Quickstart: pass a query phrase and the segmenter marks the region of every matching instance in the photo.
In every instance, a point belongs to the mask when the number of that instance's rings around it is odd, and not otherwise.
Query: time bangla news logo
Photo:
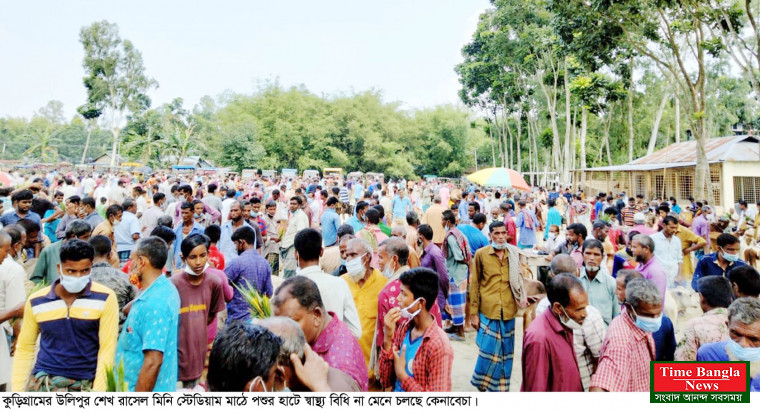
[[[749,362],[733,361],[727,362],[652,362],[651,363],[650,403],[750,403],[750,385]]]

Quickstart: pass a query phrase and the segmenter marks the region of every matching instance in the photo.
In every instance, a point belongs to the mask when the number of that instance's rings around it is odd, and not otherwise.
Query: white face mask
[[[567,319],[568,320],[563,320],[560,316],[560,320],[563,325],[573,330],[578,330],[582,328],[582,325],[577,322],[573,319],[568,316],[563,306],[562,309],[563,313]]]
[[[395,271],[392,266],[392,261],[389,261],[385,266],[383,269],[382,274],[387,278],[391,278],[395,272]]]
[[[357,282],[365,276],[366,272],[366,268],[362,262],[363,258],[366,254],[366,253],[362,255],[351,260],[347,261],[346,266],[347,272],[353,281]]]
[[[77,277],[60,274],[61,278],[61,284],[65,290],[70,293],[75,294],[79,293],[84,290],[90,281],[90,275],[83,276]]]
[[[249,392],[253,392],[253,388],[255,387],[255,382],[256,384],[257,379],[260,380],[262,387],[264,390],[264,392],[268,392],[268,391],[265,384],[263,380],[260,376],[257,376],[251,383],[249,386],[248,391]]]
[[[555,240],[557,235],[556,233],[550,232],[548,235],[548,239],[551,240]]]
[[[204,273],[209,267],[209,263],[207,262],[204,267],[202,271],[200,273],[196,273],[191,269],[189,265],[186,264],[186,267],[184,268],[184,272],[192,276],[197,277]]]
[[[421,298],[418,298],[411,304],[405,308],[400,309],[401,316],[408,319],[412,319],[418,315],[421,311],[421,309],[419,309],[413,313],[410,313],[408,310],[417,303],[420,299]]]
[[[121,223],[121,220],[114,220],[112,224],[112,226],[116,227],[117,226]]]

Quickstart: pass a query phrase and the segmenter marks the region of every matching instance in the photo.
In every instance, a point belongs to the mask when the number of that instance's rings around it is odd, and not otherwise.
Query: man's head
[[[404,239],[396,236],[394,236],[385,240],[379,244],[378,249],[379,264],[384,276],[389,279],[399,268],[408,264],[409,248]]]
[[[586,273],[596,274],[600,269],[600,268],[604,254],[603,245],[598,239],[589,239],[584,241],[582,251]]]
[[[454,211],[448,210],[447,210],[443,212],[442,217],[442,225],[444,229],[448,229],[456,226],[456,217],[453,212]]]
[[[562,273],[552,278],[547,288],[547,297],[551,305],[551,311],[559,319],[562,324],[571,329],[577,329],[582,325],[587,315],[586,308],[588,305],[588,296],[579,280],[572,273]]]
[[[242,203],[241,201],[242,211],[242,219],[246,221],[248,221],[251,219],[252,207],[250,203],[251,202],[244,201]]]
[[[90,282],[90,274],[93,263],[94,255],[94,249],[89,243],[74,238],[73,240],[65,241],[61,247],[59,255],[60,262],[57,266],[63,288],[71,294],[77,294],[84,290]]]
[[[372,270],[370,266],[372,255],[372,247],[367,241],[362,238],[355,238],[348,242],[346,250],[346,266],[349,277],[355,282],[358,282],[370,274]]]
[[[344,235],[354,235],[354,231],[353,227],[350,226],[352,225],[345,224],[338,227],[337,232],[337,236],[340,240]]]
[[[74,239],[79,239],[87,242],[93,229],[89,223],[83,220],[78,219],[72,221],[66,226],[65,235],[65,239],[69,240]]]
[[[655,245],[653,240],[649,236],[642,234],[638,234],[632,238],[631,243],[631,252],[636,261],[641,263],[645,263],[649,261],[654,254]]]
[[[41,230],[40,225],[36,222],[29,219],[21,219],[16,224],[24,229],[26,236],[24,246],[25,248],[29,248],[33,247],[40,242],[39,235],[39,231]]]
[[[253,197],[250,202],[251,210],[251,216],[255,218],[258,217],[261,212],[262,203],[260,199],[257,197]]]
[[[168,256],[168,245],[166,241],[160,237],[154,235],[158,229],[167,227],[157,227],[152,233],[150,237],[139,240],[135,248],[132,252],[130,257],[131,259],[130,272],[137,275],[140,281],[146,272],[151,272],[156,274],[160,274],[166,263]]]
[[[615,294],[618,300],[618,304],[622,305],[625,303],[626,291],[626,286],[632,279],[643,277],[642,274],[635,270],[619,270],[617,274]]]
[[[578,223],[574,223],[567,226],[566,239],[569,245],[577,245],[581,247],[587,236],[587,232],[586,227],[582,224]]]
[[[553,276],[556,276],[562,273],[567,273],[575,275],[578,271],[577,265],[575,261],[570,255],[566,254],[557,254],[551,261],[550,266],[550,270]]]
[[[94,198],[89,196],[84,198],[83,198],[81,202],[82,208],[86,209],[85,210],[85,216],[89,215],[95,212],[96,212],[96,202]]]
[[[180,185],[177,190],[180,198],[185,198],[183,199],[187,202],[192,202],[193,198],[192,192],[193,192],[192,188],[190,185],[184,184],[185,185]]]
[[[31,206],[34,195],[31,190],[22,190],[15,193],[11,196],[12,203],[20,214],[27,214]]]
[[[319,265],[319,260],[323,252],[322,245],[322,236],[316,229],[306,228],[297,233],[294,240],[295,255],[300,268],[304,268],[308,266]]]
[[[351,234],[346,234],[339,237],[339,250],[341,258],[342,262],[343,260],[343,265],[345,265],[346,257],[347,246],[349,241],[356,238],[355,235]]]
[[[373,207],[372,208],[368,208],[365,210],[365,214],[366,222],[370,225],[375,225],[379,224],[380,220],[380,214],[378,210]]]
[[[260,391],[271,391],[274,387],[275,373],[280,352],[282,340],[265,328],[258,325],[239,322],[234,322],[218,333],[209,356],[209,364],[207,381],[210,391],[223,392]]]
[[[407,271],[400,275],[399,280],[401,285],[397,299],[399,308],[406,308],[408,312],[416,316],[421,313],[424,315],[429,312],[436,300],[438,293],[438,285],[439,279],[437,273],[428,268],[422,267],[418,267]]]
[[[595,239],[604,242],[608,235],[610,227],[608,223],[604,221],[600,220],[596,220],[593,224],[592,231]]]
[[[426,224],[425,224],[418,226],[419,243],[421,244],[423,243],[432,241],[433,237],[433,231],[431,226]]]
[[[315,282],[303,276],[296,276],[287,279],[277,288],[271,302],[274,315],[288,317],[299,324],[305,336],[308,343],[313,345],[316,340],[326,325],[329,316],[325,308],[318,288]]]
[[[414,227],[418,226],[420,223],[419,217],[417,213],[413,211],[411,211],[407,213],[406,218],[407,225]]]
[[[240,202],[238,201],[234,201],[230,204],[229,219],[235,223],[239,223],[242,218],[242,207]]]
[[[391,230],[391,236],[393,237],[397,237],[406,238],[407,234],[407,231],[405,226],[397,225],[398,226],[393,226]]]
[[[137,208],[136,204],[134,200],[130,198],[126,198],[122,204],[123,211],[127,211],[134,214],[137,212]]]
[[[740,245],[739,239],[734,236],[730,234],[720,234],[717,239],[717,244],[719,248],[718,254],[725,260],[730,262],[734,262],[739,259]]]
[[[727,278],[720,276],[708,276],[699,278],[698,283],[698,288],[700,299],[700,305],[703,311],[706,312],[716,308],[726,308],[732,303],[732,293],[731,282]]]
[[[645,225],[646,223],[646,216],[645,214],[641,212],[637,212],[634,216],[633,220],[635,225]]]
[[[472,218],[472,225],[479,230],[483,231],[482,230],[485,226],[487,219],[485,215],[481,213],[476,213]]]
[[[89,239],[89,244],[93,247],[94,253],[94,257],[95,261],[107,261],[111,255],[112,249],[111,251],[112,246],[111,242],[109,238],[103,235],[98,235]]]
[[[298,196],[293,196],[289,201],[288,207],[290,212],[296,212],[301,206],[301,198]]]
[[[222,228],[217,225],[213,224],[205,228],[204,233],[209,239],[209,240],[212,244],[216,244],[220,241],[221,233],[221,229]]]
[[[274,385],[275,391],[282,391],[287,388],[293,391],[307,391],[307,387],[303,384],[295,373],[293,365],[290,358],[291,354],[295,354],[304,364],[305,360],[305,354],[306,338],[299,324],[287,317],[281,317],[274,316],[259,320],[256,324],[267,329],[281,339],[282,343],[277,361],[277,366]]]
[[[667,237],[671,237],[675,235],[678,230],[678,219],[673,216],[667,215],[663,220],[663,234]]]
[[[12,238],[8,233],[4,231],[0,231],[0,263],[2,263],[10,254],[12,242]]]
[[[11,238],[11,245],[9,253],[12,257],[16,257],[21,251],[24,247],[26,240],[26,233],[23,227],[17,225],[12,225],[2,228],[3,232],[7,233]]]
[[[180,246],[182,259],[186,262],[186,266],[195,274],[191,274],[186,271],[189,276],[200,276],[204,270],[208,260],[208,254],[209,240],[204,234],[193,234],[183,239]]]
[[[181,216],[183,223],[187,225],[191,224],[193,222],[194,208],[193,204],[190,202],[183,202],[180,206]]]
[[[735,298],[746,297],[758,298],[760,295],[760,274],[753,267],[746,265],[748,266],[740,266],[732,268],[727,274],[728,278],[731,283],[733,295]]]
[[[363,201],[359,201],[356,205],[356,218],[363,222],[365,221],[365,214],[368,208],[369,208],[369,204],[367,202]]]
[[[647,332],[654,332],[658,330],[661,324],[662,310],[662,297],[659,291],[653,282],[642,277],[631,280],[626,286],[626,301],[625,303],[628,314],[638,327]]]
[[[743,297],[734,301],[728,308],[729,332],[730,339],[728,349],[738,359],[744,361],[757,361],[760,357],[760,337],[760,302],[757,298]]]
[[[495,248],[502,249],[506,248],[507,238],[508,234],[504,222],[500,221],[494,221],[489,225],[489,229],[492,241],[495,246]]]
[[[256,233],[254,229],[246,225],[239,228],[234,231],[231,238],[236,247],[238,254],[241,254],[246,251],[253,248],[257,245],[256,240]]]

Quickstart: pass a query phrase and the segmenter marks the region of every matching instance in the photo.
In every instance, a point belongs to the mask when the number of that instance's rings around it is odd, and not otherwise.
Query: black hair
[[[298,196],[294,196],[290,198],[290,201],[296,201],[298,205],[301,205],[302,203],[301,198]]]
[[[379,224],[380,220],[380,213],[374,208],[369,208],[365,213],[366,221],[373,225]]]
[[[358,214],[358,211],[362,210],[368,207],[370,205],[366,202],[364,201],[361,201],[357,202],[355,209]]]
[[[204,233],[209,239],[211,243],[218,243],[220,239],[221,235],[221,229],[219,225],[212,224],[205,228]]]
[[[734,236],[730,234],[725,234],[725,233],[718,236],[717,241],[718,246],[722,248],[727,246],[730,245],[736,244],[740,242],[739,239]]]
[[[310,228],[306,228],[297,233],[294,240],[294,246],[299,255],[303,260],[310,261],[318,260],[320,255],[322,243],[322,237],[317,230]]]
[[[480,210],[480,204],[477,202],[473,201],[468,204],[468,208],[469,206],[473,206],[474,210],[477,212],[481,211]]]
[[[202,234],[192,234],[183,240],[181,244],[181,253],[183,258],[187,258],[190,254],[192,250],[201,245],[205,245],[208,250],[209,244],[209,238]]]
[[[123,212],[123,208],[119,205],[114,204],[108,207],[106,211],[106,217],[116,216],[117,215],[121,212]]]
[[[256,204],[261,204],[262,202],[260,198],[256,197],[252,197],[249,202],[251,205]]]
[[[216,190],[218,187],[216,184],[212,183],[208,185],[207,188],[209,194],[213,194]]]
[[[162,225],[158,225],[151,231],[150,236],[155,237],[161,238],[167,245],[171,243],[176,239],[176,235],[170,227]]]
[[[194,208],[194,207],[193,203],[185,201],[183,201],[180,206],[180,210],[189,209],[192,211]]]
[[[189,184],[178,185],[177,191],[180,192],[188,193],[192,194],[192,188]]]
[[[336,197],[332,196],[327,199],[326,204],[329,207],[334,205],[338,203],[338,199]]]
[[[3,228],[2,230],[11,236],[11,246],[20,242],[23,234],[25,234],[25,230],[20,226],[13,224],[15,225],[10,225]]]
[[[85,235],[91,234],[93,229],[91,225],[87,221],[79,219],[77,219],[68,223],[65,230],[65,239],[71,239],[72,237],[79,238]]]
[[[487,217],[482,213],[477,213],[473,216],[472,223],[475,224],[479,224],[484,223],[487,221]]]
[[[585,240],[587,237],[588,233],[586,228],[583,224],[579,223],[572,223],[574,224],[570,224],[567,228],[568,231],[571,230],[577,235],[579,235]]]
[[[433,239],[433,230],[431,226],[426,224],[425,224],[418,226],[418,233],[424,237],[425,239],[429,241]]]
[[[504,227],[506,226],[503,221],[493,221],[489,226],[489,232],[492,233],[493,233],[496,228],[500,227]]]
[[[442,219],[452,224],[456,224],[456,217],[453,212],[454,211],[448,210],[446,210],[442,212]]]
[[[751,266],[740,266],[734,268],[728,272],[727,276],[731,283],[736,284],[738,289],[742,294],[755,297],[760,296],[760,273]]]
[[[723,276],[708,276],[699,278],[698,283],[698,290],[709,306],[713,308],[727,308],[732,302],[732,295],[731,281]]]
[[[90,206],[90,207],[94,209],[96,206],[96,202],[94,198],[87,196],[89,197],[84,197],[81,201],[82,205]]]
[[[352,226],[347,224],[345,224],[338,227],[337,231],[337,235],[338,239],[342,238],[345,235],[352,235],[356,234]]]
[[[588,239],[583,242],[582,249],[583,253],[584,252],[588,249],[595,248],[599,249],[602,254],[604,253],[603,243],[596,239]]]
[[[228,189],[226,193],[227,198],[234,198],[236,194],[236,190],[232,189]]]
[[[22,190],[13,194],[11,197],[12,202],[23,201],[28,200],[32,200],[34,197],[33,193],[29,190]]]
[[[256,244],[256,233],[252,227],[245,225],[233,232],[231,238],[232,242],[242,240],[251,246]]]
[[[425,299],[425,306],[426,310],[430,311],[437,298],[439,286],[439,279],[437,273],[430,269],[425,267],[417,267],[407,271],[400,275],[399,279],[400,283],[407,287],[411,292],[415,300],[421,298]]]
[[[666,216],[663,220],[663,225],[674,224],[678,225],[678,219],[674,217],[669,215],[670,216]]]
[[[111,241],[107,236],[103,235],[97,235],[89,239],[88,243],[93,247],[95,256],[100,257],[104,257],[109,255],[111,251],[112,247]]]
[[[29,219],[22,219],[18,221],[17,220],[17,225],[21,226],[25,231],[27,235],[40,231],[40,225],[36,222]]]
[[[563,308],[568,306],[570,302],[570,295],[571,291],[576,290],[584,291],[583,285],[581,283],[576,277],[568,273],[560,273],[552,278],[547,287],[547,297],[552,305],[557,301]]]
[[[383,220],[381,219],[385,216],[385,212],[384,209],[381,204],[376,204],[371,208],[377,211],[379,215],[379,220]]]
[[[156,192],[152,197],[152,198],[154,205],[157,205],[159,201],[166,198],[166,197],[163,193],[159,192]]]
[[[216,336],[209,357],[209,366],[207,376],[207,381],[210,391],[217,392],[237,392],[246,390],[245,385],[256,377],[261,377],[264,381],[268,381],[271,369],[276,364],[280,351],[282,340],[267,329],[258,325],[236,321],[231,323]]]
[[[297,300],[300,306],[310,311],[318,307],[324,310],[324,305],[317,284],[309,278],[302,276],[295,276],[284,280],[280,286],[276,290],[271,304],[276,307],[285,303],[280,301],[279,293],[284,292],[291,297]]]
[[[72,240],[66,241],[62,244],[59,255],[61,263],[68,261],[79,261],[87,259],[92,260],[94,259],[94,247],[87,242],[73,238]]]

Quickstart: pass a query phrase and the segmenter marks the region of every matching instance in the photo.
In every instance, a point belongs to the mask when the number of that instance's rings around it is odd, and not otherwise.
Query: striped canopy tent
[[[484,187],[496,187],[510,189],[516,189],[530,191],[530,187],[518,171],[507,168],[485,168],[467,176],[468,180]]]

